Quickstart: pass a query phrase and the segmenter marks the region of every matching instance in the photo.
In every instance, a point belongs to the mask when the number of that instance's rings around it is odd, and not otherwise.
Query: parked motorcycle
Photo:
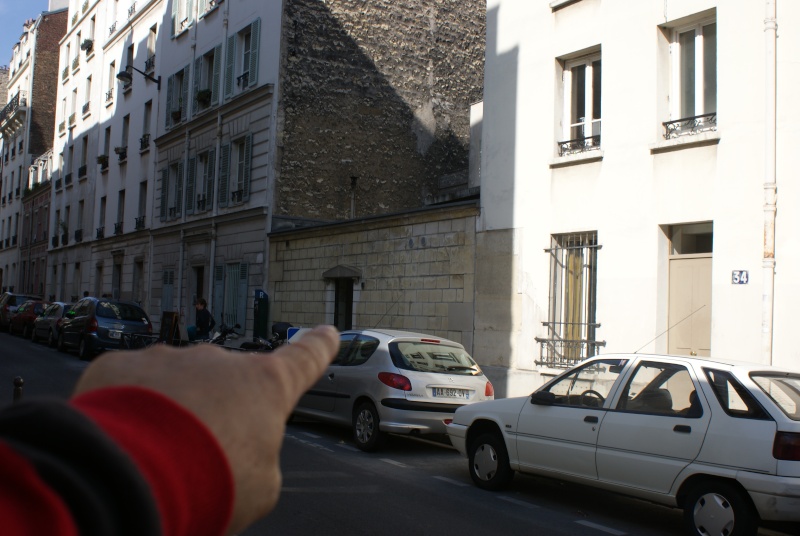
[[[201,340],[197,342],[205,342],[213,344],[222,345],[230,338],[237,338],[239,334],[234,330],[242,328],[237,322],[232,328],[222,323],[219,327],[219,331],[215,332],[213,336],[206,340]]]
[[[272,327],[272,336],[268,339],[256,336],[254,336],[252,341],[246,341],[240,345],[240,349],[255,352],[271,352],[283,344],[288,340],[288,328],[293,327],[292,324],[285,322],[275,322]]]

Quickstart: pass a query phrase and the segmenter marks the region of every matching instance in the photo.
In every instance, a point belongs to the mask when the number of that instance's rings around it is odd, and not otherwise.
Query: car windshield
[[[757,384],[789,418],[796,421],[800,421],[800,374],[783,374],[753,373],[751,376],[752,380]]]
[[[126,321],[137,321],[147,324],[148,320],[146,315],[142,309],[135,305],[122,303],[116,303],[101,301],[97,303],[96,316],[103,318],[108,318]]]
[[[390,352],[394,365],[400,369],[439,373],[471,375],[482,375],[480,368],[463,348],[441,344],[436,341],[401,341],[389,343]]]

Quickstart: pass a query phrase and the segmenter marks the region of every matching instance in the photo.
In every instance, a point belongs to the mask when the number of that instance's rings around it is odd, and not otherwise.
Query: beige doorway
[[[710,356],[712,305],[711,277],[713,244],[713,222],[698,222],[671,226],[667,229],[670,243],[669,261],[668,350],[669,354]]]

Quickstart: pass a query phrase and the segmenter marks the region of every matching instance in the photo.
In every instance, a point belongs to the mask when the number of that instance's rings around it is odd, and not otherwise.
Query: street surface
[[[517,474],[509,489],[497,493],[480,490],[470,480],[465,461],[445,440],[429,441],[393,436],[378,453],[364,453],[355,448],[348,430],[297,418],[288,425],[282,455],[283,486],[280,500],[274,512],[243,532],[239,536],[374,535],[386,536],[416,534],[444,536],[463,536],[477,534],[526,534],[584,536],[676,536],[682,534],[680,511],[581,486]],[[23,398],[46,396],[68,397],[80,374],[87,365],[76,357],[6,333],[0,333],[0,406],[12,402],[14,377],[21,376],[25,380]],[[797,535],[796,528],[761,529],[760,536]]]

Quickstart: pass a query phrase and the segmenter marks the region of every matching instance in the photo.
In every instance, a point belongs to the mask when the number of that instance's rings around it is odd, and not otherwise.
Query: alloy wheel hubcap
[[[485,444],[477,448],[474,456],[473,467],[474,472],[481,480],[488,481],[494,477],[498,468],[498,457],[496,452],[491,445]]]
[[[366,410],[362,410],[359,414],[356,421],[356,435],[359,442],[363,444],[369,442],[374,432],[374,418],[370,411]]]
[[[695,525],[699,533],[703,535],[714,536],[725,536],[733,533],[734,525],[734,512],[732,506],[724,496],[714,493],[707,493],[699,498],[695,504],[693,516]]]

